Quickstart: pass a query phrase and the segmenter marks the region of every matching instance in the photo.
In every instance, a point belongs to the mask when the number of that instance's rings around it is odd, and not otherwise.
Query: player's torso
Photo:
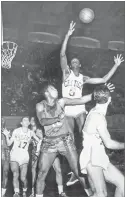
[[[88,134],[88,136],[91,141],[92,138],[92,141],[96,140],[96,144],[98,141],[99,143],[103,141],[102,140],[98,131],[98,127],[100,123],[101,124],[98,120],[96,115],[98,114],[104,121],[105,119],[106,127],[107,125],[106,120],[104,116],[105,115],[103,115],[94,109],[92,109],[87,116],[84,126],[83,131],[84,135]]]
[[[75,76],[75,75],[71,69],[71,72],[69,76],[63,81],[62,88],[62,93],[63,97],[72,98],[80,98],[82,96],[83,80],[83,75],[81,74],[78,75],[80,76]]]
[[[53,125],[44,126],[45,136],[58,136],[64,134],[66,131],[65,119],[65,115],[64,110],[59,103],[59,101],[56,102],[55,106],[51,108],[51,107],[47,105],[46,101],[42,101],[44,102],[44,113],[46,118],[54,118],[59,116],[60,114],[63,118],[61,120],[62,125],[61,123],[60,127],[53,127]]]
[[[27,152],[29,145],[29,144],[31,140],[32,136],[31,135],[31,130],[29,129],[28,128],[27,132],[23,132],[22,129],[23,128],[18,128],[16,131],[15,137],[14,138],[14,142],[12,150],[17,149],[18,149],[18,148],[22,150],[26,150]]]

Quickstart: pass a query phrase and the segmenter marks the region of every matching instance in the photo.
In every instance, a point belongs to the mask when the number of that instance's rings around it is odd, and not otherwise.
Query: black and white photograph
[[[125,197],[125,184],[125,120],[125,57],[124,53],[125,31],[125,1],[1,1],[1,119],[1,197]]]

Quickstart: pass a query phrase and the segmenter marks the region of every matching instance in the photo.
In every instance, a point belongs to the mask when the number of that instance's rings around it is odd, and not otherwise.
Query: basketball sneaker
[[[26,192],[23,191],[23,195],[21,196],[26,197]]]
[[[13,197],[20,197],[19,193],[15,192],[17,193],[14,193]]]
[[[35,197],[35,196],[32,192],[31,195],[28,197]]]
[[[72,171],[71,173],[68,173],[72,175],[71,176],[69,180],[66,184],[68,186],[70,186],[74,184],[79,181],[76,177]]]
[[[59,197],[68,197],[65,192],[61,192],[63,193],[59,194]]]

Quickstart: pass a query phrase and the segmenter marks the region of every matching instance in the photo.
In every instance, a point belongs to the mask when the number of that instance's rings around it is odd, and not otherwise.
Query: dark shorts
[[[67,135],[63,135],[58,137],[45,137],[42,144],[41,148],[41,152],[56,153],[62,153],[63,155],[63,152],[67,152],[69,149],[72,150],[76,150],[76,148],[71,134],[65,134]]]
[[[10,151],[7,149],[5,149],[1,151],[1,157],[2,161],[8,161],[9,163],[10,159]]]
[[[37,147],[35,146],[34,148],[33,146],[31,158],[32,162],[32,166],[33,165],[38,162],[40,151],[38,154],[37,151]]]

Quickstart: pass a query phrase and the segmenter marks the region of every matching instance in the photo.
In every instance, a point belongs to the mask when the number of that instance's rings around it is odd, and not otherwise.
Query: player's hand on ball
[[[5,128],[2,132],[4,135],[9,137],[10,135],[10,131],[9,131]]]
[[[120,55],[117,54],[116,58],[114,55],[114,59],[115,65],[120,66],[121,63],[125,61],[124,60],[121,53]]]
[[[110,92],[114,92],[115,88],[114,84],[108,83],[104,84],[106,85]]]
[[[75,25],[77,24],[72,21],[70,24],[69,31],[68,29],[68,34],[69,36],[72,35],[75,29]]]

